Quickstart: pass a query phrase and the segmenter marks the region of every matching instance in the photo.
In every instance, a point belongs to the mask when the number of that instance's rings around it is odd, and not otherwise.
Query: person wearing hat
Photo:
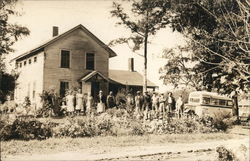
[[[103,96],[103,92],[104,91],[100,90],[97,98],[97,113],[100,113],[105,112],[105,104],[106,100],[104,94]]]

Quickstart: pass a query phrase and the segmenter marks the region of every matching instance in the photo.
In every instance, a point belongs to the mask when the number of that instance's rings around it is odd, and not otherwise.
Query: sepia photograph
[[[250,0],[0,0],[0,161],[128,161],[250,161]]]

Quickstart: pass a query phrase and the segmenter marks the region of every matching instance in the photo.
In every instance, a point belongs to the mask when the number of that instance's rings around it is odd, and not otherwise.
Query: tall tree
[[[170,75],[175,78],[175,82],[183,82],[182,78],[184,77],[189,83],[193,81],[194,76],[196,76],[197,84],[207,90],[211,91],[211,90],[230,95],[234,98],[235,110],[235,114],[238,114],[237,93],[249,91],[250,87],[250,4],[249,0],[179,0],[178,3],[172,1],[173,12],[172,25],[173,29],[182,33],[189,40],[187,49],[191,51],[191,57],[185,57],[185,64],[192,62],[194,65],[190,68],[183,67],[183,57],[184,53],[180,53],[166,52],[182,56],[177,57],[173,57],[168,61],[173,63],[168,63],[166,68],[168,76],[165,77],[170,79]],[[183,74],[180,78],[179,74]]]
[[[170,13],[168,10],[170,7],[170,1],[166,0],[125,0],[126,2],[131,4],[130,7],[130,11],[125,11],[121,3],[113,2],[113,10],[111,11],[111,15],[119,19],[117,25],[122,25],[129,29],[131,33],[131,36],[126,38],[121,38],[111,41],[109,45],[114,45],[118,44],[133,42],[132,51],[140,50],[143,45],[144,51],[143,56],[144,60],[144,64],[143,85],[143,91],[146,91],[147,87],[147,61],[148,49],[149,37],[156,34],[157,31],[166,26],[169,22]]]
[[[175,78],[174,75],[182,74],[181,79],[175,79],[176,82],[183,82],[183,78],[189,81],[194,80],[193,76],[197,77],[198,81],[195,85],[201,85],[207,90],[215,90],[221,93],[229,94],[235,91],[247,91],[250,87],[250,39],[250,2],[247,0],[203,0],[180,0],[173,5],[172,11],[174,16],[171,23],[173,29],[182,33],[188,40],[188,44],[186,48],[190,52],[189,56],[185,56],[185,52],[167,52],[167,54],[171,53],[178,56],[173,56],[169,62],[173,62],[166,67],[168,71],[168,79],[170,74]],[[187,65],[187,63],[193,63],[192,68],[183,67],[183,59]]]
[[[0,3],[0,72],[3,72],[5,67],[3,61],[6,55],[14,51],[12,48],[13,44],[20,38],[23,36],[29,35],[29,31],[26,27],[16,24],[10,23],[9,20],[9,16],[19,16],[20,14],[16,11],[15,10],[15,6],[18,0],[1,0]]]
[[[15,6],[18,0],[1,0],[0,3],[0,101],[3,101],[6,94],[7,94],[11,91],[14,90],[15,80],[16,75],[11,75],[6,73],[5,70],[5,66],[4,59],[6,56],[14,51],[12,47],[15,42],[20,38],[23,36],[25,36],[29,35],[29,31],[26,27],[16,24],[9,22],[9,16],[17,16],[21,15],[19,13],[15,11]]]

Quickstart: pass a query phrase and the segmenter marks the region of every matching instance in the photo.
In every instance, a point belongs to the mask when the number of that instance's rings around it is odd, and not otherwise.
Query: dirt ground
[[[213,140],[200,142],[188,143],[167,143],[155,144],[144,146],[145,145],[135,146],[137,145],[129,146],[110,146],[106,145],[102,147],[95,147],[79,149],[74,151],[67,151],[56,153],[50,153],[46,154],[42,153],[24,154],[26,153],[15,155],[16,156],[11,155],[3,156],[2,160],[58,160],[132,160],[160,160],[183,161],[213,161],[217,158],[217,154],[215,150],[218,146],[222,145],[236,152],[240,145],[244,145],[247,148],[245,156],[249,156],[249,144],[250,131],[248,127],[243,129],[238,127],[231,130],[230,132],[240,137],[226,140]],[[242,157],[243,152],[238,152],[237,156]],[[250,159],[246,157],[247,161]]]

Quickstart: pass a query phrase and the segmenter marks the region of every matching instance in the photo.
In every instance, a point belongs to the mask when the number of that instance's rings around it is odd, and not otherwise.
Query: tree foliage
[[[15,11],[15,4],[16,4],[18,0],[1,0],[0,3],[0,101],[4,101],[6,95],[9,94],[13,93],[15,86],[15,81],[18,76],[15,72],[15,74],[9,74],[5,72],[5,68],[4,59],[6,55],[11,53],[14,51],[12,47],[16,41],[22,37],[22,36],[26,36],[29,35],[29,30],[25,27],[21,25],[15,24],[10,22],[9,19],[10,16],[19,16],[19,13]]]
[[[169,22],[170,13],[168,9],[170,8],[170,2],[165,0],[128,0],[125,2],[130,2],[130,8],[127,10],[123,8],[121,3],[113,2],[113,10],[111,11],[111,15],[119,19],[117,23],[118,25],[122,25],[130,30],[131,34],[129,37],[124,37],[111,41],[109,45],[113,45],[132,42],[132,48],[131,46],[132,51],[136,51],[144,47],[144,53],[139,55],[143,55],[144,59],[144,72],[143,76],[144,80],[143,85],[143,89],[145,92],[147,85],[147,53],[148,37],[156,34],[158,30],[165,27]]]
[[[182,33],[188,40],[185,50],[189,52],[183,52],[183,48],[176,50],[169,50],[165,51],[165,56],[168,56],[169,60],[165,67],[161,69],[162,77],[167,83],[171,83],[176,85],[183,84],[190,85],[198,89],[214,90],[222,93],[229,94],[233,91],[248,91],[250,86],[250,6],[250,2],[247,0],[181,0],[172,2],[172,13],[171,26],[174,30]],[[186,66],[191,64],[193,66]]]
[[[3,59],[5,55],[10,53],[14,51],[12,47],[15,42],[23,36],[29,35],[29,30],[25,27],[21,25],[15,24],[9,22],[9,17],[13,15],[15,16],[19,16],[19,13],[14,10],[15,4],[16,4],[18,0],[1,0],[0,3],[0,60],[1,62],[0,67],[0,71],[2,71],[4,70],[4,66]]]

